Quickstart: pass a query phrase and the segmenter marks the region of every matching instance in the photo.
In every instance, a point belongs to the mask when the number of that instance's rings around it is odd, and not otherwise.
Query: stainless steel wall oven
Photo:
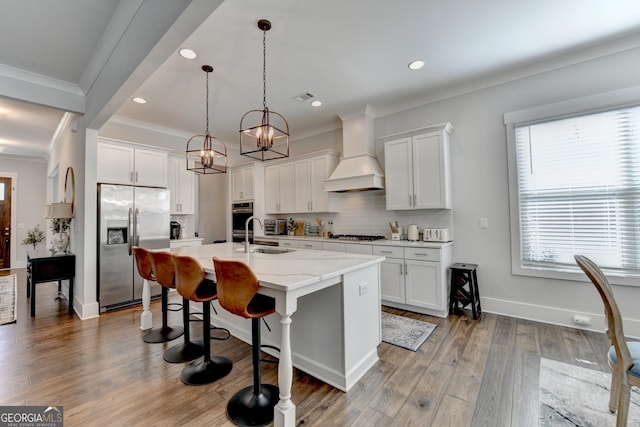
[[[253,215],[253,202],[240,202],[232,204],[232,242],[243,242],[245,238],[245,224],[247,219]],[[252,244],[253,241],[253,221],[251,221],[249,225],[249,239]]]

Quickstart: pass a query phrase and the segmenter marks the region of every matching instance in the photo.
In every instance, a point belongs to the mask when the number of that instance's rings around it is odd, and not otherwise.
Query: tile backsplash
[[[389,223],[395,221],[403,228],[405,234],[407,224],[417,224],[421,233],[423,228],[451,228],[451,238],[453,238],[453,219],[451,210],[426,210],[404,211],[386,211],[385,190],[373,190],[363,192],[343,193],[341,199],[339,213],[296,214],[284,215],[279,215],[278,218],[287,218],[291,217],[297,220],[314,221],[319,217],[326,225],[329,219],[333,220],[333,234],[357,234],[382,235],[390,238],[391,233]]]

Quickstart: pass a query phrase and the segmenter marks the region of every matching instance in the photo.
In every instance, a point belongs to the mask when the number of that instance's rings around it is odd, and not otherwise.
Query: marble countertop
[[[307,286],[384,261],[385,257],[377,256],[302,249],[294,249],[289,252],[276,254],[253,252],[245,253],[242,245],[237,243],[220,243],[186,247],[172,248],[170,252],[193,256],[197,259],[208,274],[215,274],[212,258],[215,256],[224,259],[243,261],[250,266],[260,281],[262,286],[282,290],[290,291]],[[275,247],[256,245],[251,247],[273,249]]]

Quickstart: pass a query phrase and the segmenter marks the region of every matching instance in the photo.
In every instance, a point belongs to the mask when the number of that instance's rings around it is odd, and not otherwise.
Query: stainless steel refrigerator
[[[169,248],[170,220],[170,206],[169,193],[167,189],[104,184],[99,184],[98,189],[98,293],[101,312],[139,303],[142,297],[142,287],[143,281],[137,271],[132,246],[140,246],[150,249]],[[151,297],[160,295],[162,289],[159,285],[151,283]]]

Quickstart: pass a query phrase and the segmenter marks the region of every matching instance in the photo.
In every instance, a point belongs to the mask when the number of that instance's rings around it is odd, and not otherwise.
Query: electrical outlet
[[[363,283],[359,285],[359,295],[361,296],[367,293],[367,283]]]
[[[488,229],[488,219],[486,218],[480,218],[479,223],[479,228],[482,229]]]
[[[574,315],[573,320],[575,324],[583,326],[587,326],[591,325],[591,321],[590,317],[582,315]]]

